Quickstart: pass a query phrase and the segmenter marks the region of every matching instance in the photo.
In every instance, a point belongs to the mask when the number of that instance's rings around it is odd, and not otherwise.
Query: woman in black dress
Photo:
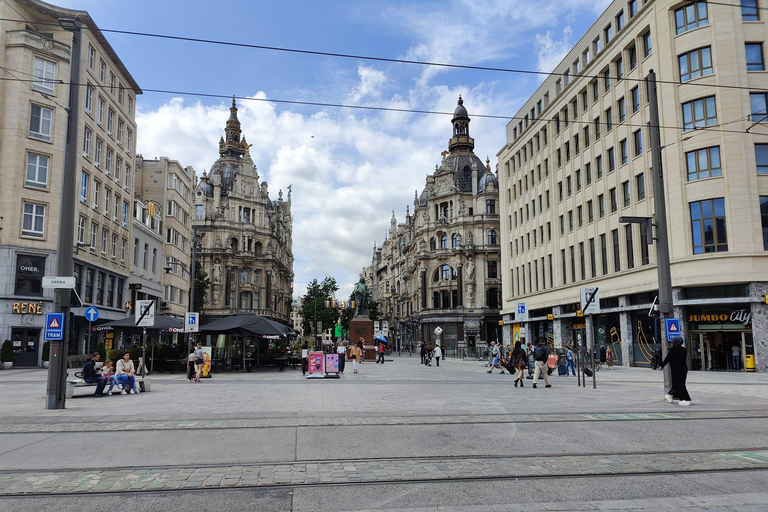
[[[671,382],[672,386],[665,398],[668,402],[672,403],[673,399],[680,399],[680,406],[688,406],[692,403],[686,387],[686,381],[688,369],[687,364],[687,349],[683,346],[684,342],[683,337],[673,337],[667,355],[661,363],[661,369],[669,363],[671,374]]]

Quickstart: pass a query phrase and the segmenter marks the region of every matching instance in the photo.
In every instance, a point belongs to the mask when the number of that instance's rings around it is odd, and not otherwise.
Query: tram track
[[[372,485],[413,484],[478,481],[663,475],[761,471],[768,470],[768,447],[720,450],[695,450],[574,454],[503,456],[421,457],[378,458],[346,460],[289,461],[265,464],[218,464],[201,466],[175,465],[146,467],[139,466],[116,469],[100,469],[12,471],[0,470],[0,497],[23,497],[130,494],[139,493],[195,492],[201,490],[262,489]]]

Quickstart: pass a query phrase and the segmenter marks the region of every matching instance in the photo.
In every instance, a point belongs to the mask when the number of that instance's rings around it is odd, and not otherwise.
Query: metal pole
[[[90,320],[88,323],[87,343],[88,347],[86,351],[86,352],[90,352],[91,350],[91,337],[92,327],[92,323]]]
[[[661,154],[660,124],[656,75],[651,69],[647,77],[650,117],[650,134],[652,158],[652,169],[656,231],[657,266],[659,291],[659,306],[661,329],[664,333],[661,337],[662,357],[666,358],[668,347],[666,339],[666,318],[672,317],[672,289],[667,227],[666,205]],[[671,377],[669,365],[663,369],[664,379],[664,394],[671,388]]]
[[[146,371],[146,327],[143,327],[142,334],[142,363],[141,368],[142,366],[142,377],[145,377]]]
[[[59,221],[57,268],[57,276],[73,276],[73,254],[76,194],[77,140],[80,88],[76,84],[80,83],[81,31],[80,19],[76,17],[72,29],[72,43],[70,63],[68,124],[64,164],[61,189],[62,194]],[[55,291],[55,308],[64,312],[63,341],[52,340],[49,347],[49,368],[46,395],[46,409],[64,409],[66,398],[65,394],[67,373],[66,369],[67,355],[72,327],[70,313],[71,290],[67,289]],[[67,20],[71,24],[72,20]]]
[[[197,228],[193,226],[193,232],[192,255],[190,281],[191,283],[189,297],[189,312],[195,312],[195,299],[196,277],[196,248],[198,241]],[[193,342],[193,333],[186,333],[187,341],[187,355],[192,348]]]
[[[594,356],[595,358],[596,342],[596,331],[594,328],[594,323],[592,315],[589,315],[590,319],[590,323],[593,324],[593,333],[594,338],[592,341],[592,345],[593,345],[591,353],[592,355],[592,368],[593,376],[592,374],[593,385],[593,389],[596,389],[596,378],[595,361]]]

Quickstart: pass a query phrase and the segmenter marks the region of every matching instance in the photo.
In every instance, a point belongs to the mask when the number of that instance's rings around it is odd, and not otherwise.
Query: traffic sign
[[[185,314],[185,332],[199,332],[199,313],[189,313],[189,312]]]
[[[71,276],[67,277],[44,276],[42,280],[42,287],[45,289],[74,289],[76,285],[75,277]]]
[[[680,327],[680,318],[666,318],[666,338],[668,342],[671,342],[673,337],[681,336]]]
[[[515,321],[528,321],[528,310],[526,302],[515,302]]]
[[[154,327],[155,307],[155,300],[138,300],[136,302],[137,306],[135,314],[135,325],[138,327]]]
[[[45,340],[63,340],[64,336],[64,313],[46,313],[46,318],[44,336]]]
[[[582,287],[580,290],[580,309],[584,315],[597,314],[601,312],[600,305],[598,288],[592,287]],[[588,306],[587,302],[591,300]]]
[[[99,319],[99,311],[96,307],[92,306],[89,306],[85,311],[84,315],[89,322],[93,322]]]

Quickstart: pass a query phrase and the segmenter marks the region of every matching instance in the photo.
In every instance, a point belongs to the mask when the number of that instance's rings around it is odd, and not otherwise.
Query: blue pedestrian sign
[[[199,313],[185,313],[185,332],[199,332]]]
[[[528,315],[527,302],[515,302],[515,321],[528,321]]]
[[[92,306],[86,309],[84,314],[86,318],[89,322],[93,322],[99,319],[99,312],[97,308]]]
[[[59,341],[64,339],[64,313],[46,313],[46,318],[44,334],[44,339],[54,341]]]
[[[680,325],[680,318],[666,318],[666,338],[668,342],[671,342],[673,337],[681,336]]]

